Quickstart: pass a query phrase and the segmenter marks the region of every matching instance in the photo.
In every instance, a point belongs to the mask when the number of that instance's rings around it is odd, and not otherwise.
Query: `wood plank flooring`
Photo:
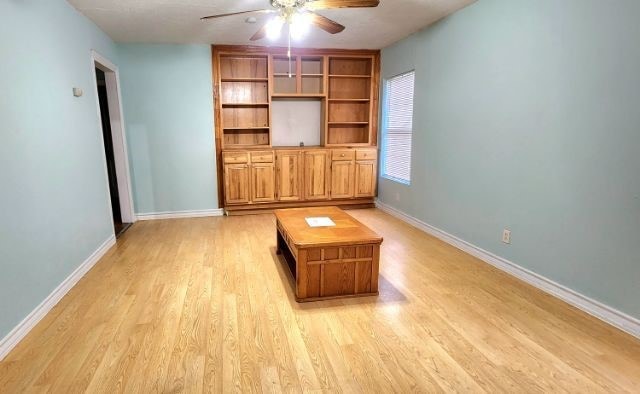
[[[275,223],[272,215],[187,219],[138,222],[118,240],[117,244],[0,364],[0,393],[42,392],[63,393],[88,392],[366,392],[640,392],[640,341],[510,276],[376,209],[349,212],[386,238],[382,246],[380,296],[299,304],[294,301],[292,281],[284,264],[275,254]]]

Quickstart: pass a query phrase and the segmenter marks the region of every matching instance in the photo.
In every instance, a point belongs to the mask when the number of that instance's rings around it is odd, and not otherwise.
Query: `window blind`
[[[383,176],[408,184],[410,180],[411,164],[411,149],[412,145],[414,92],[415,72],[411,71],[386,80],[385,118],[385,129],[383,135]]]

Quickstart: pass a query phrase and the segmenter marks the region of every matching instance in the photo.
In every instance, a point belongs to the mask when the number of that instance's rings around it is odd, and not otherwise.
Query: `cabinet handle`
[[[343,153],[339,156],[344,157],[345,157],[345,154]]]

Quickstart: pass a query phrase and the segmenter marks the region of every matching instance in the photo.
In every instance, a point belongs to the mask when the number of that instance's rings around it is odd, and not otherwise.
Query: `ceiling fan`
[[[278,38],[284,25],[288,25],[289,40],[300,38],[304,35],[310,26],[314,25],[332,34],[340,33],[346,27],[315,12],[319,10],[342,8],[353,8],[378,7],[380,0],[269,0],[273,9],[262,9],[237,12],[208,16],[201,18],[203,20],[211,19],[235,15],[256,13],[269,14],[275,14],[275,17],[266,22],[250,39],[252,41],[263,39],[265,36],[273,40]]]

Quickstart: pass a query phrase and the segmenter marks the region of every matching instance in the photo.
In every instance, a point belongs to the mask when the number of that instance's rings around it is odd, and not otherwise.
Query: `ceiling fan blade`
[[[335,34],[341,32],[346,28],[342,25],[330,19],[318,14],[311,12],[311,23],[324,30],[332,34]]]
[[[263,9],[259,9],[261,10],[255,10],[245,11],[230,13],[222,14],[207,16],[200,18],[202,20],[212,19],[217,18],[236,15],[252,13],[271,13],[275,11],[276,10]]]
[[[252,41],[256,41],[261,39],[265,37],[267,33],[267,28],[266,30],[267,24],[266,22],[250,39]]]
[[[381,1],[378,0],[317,0],[306,3],[306,8],[310,10],[332,9],[339,8],[354,8],[373,7],[377,7]]]

